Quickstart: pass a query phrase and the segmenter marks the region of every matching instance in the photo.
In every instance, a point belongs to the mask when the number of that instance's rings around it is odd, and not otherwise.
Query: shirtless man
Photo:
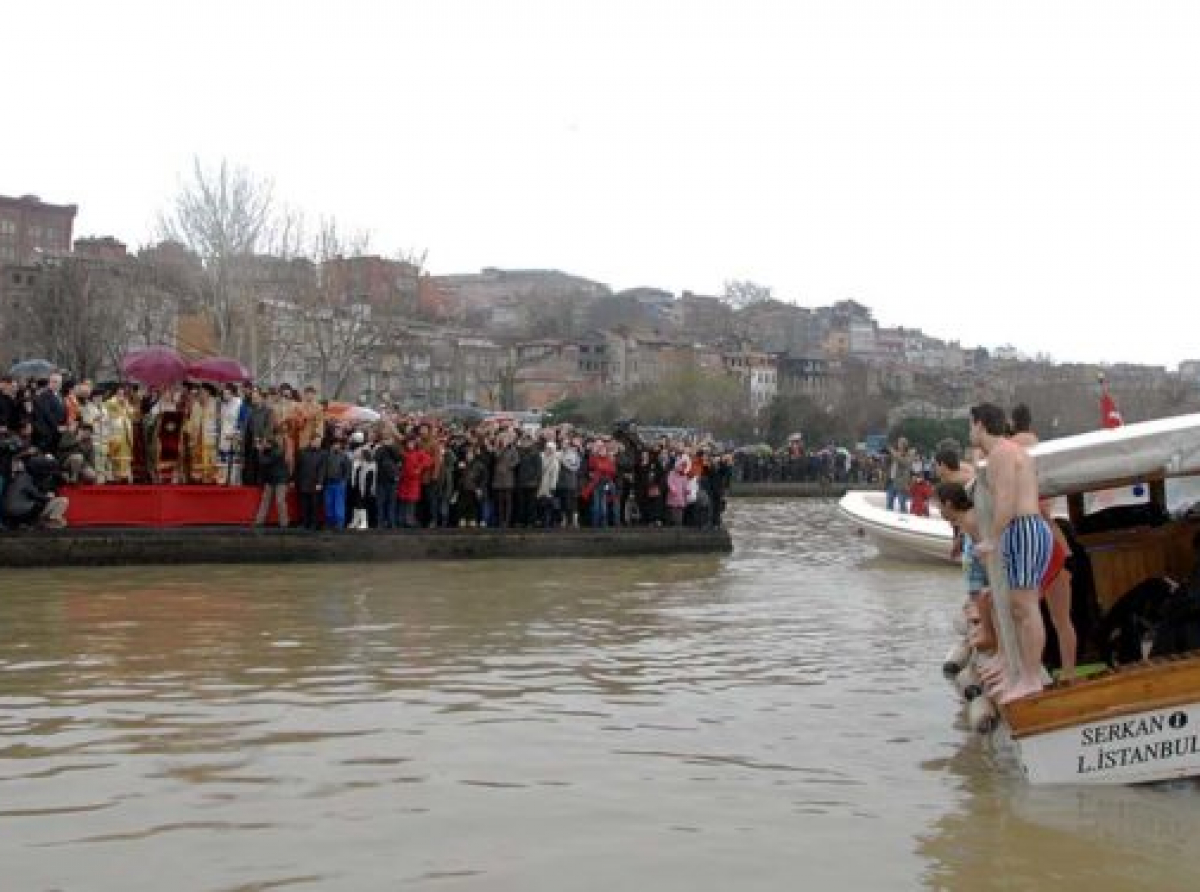
[[[993,499],[992,527],[976,549],[985,559],[998,550],[1010,592],[1013,619],[1019,643],[1019,676],[1002,685],[998,695],[1000,702],[1008,702],[1042,690],[1041,659],[1045,641],[1045,631],[1039,611],[1039,585],[1048,568],[1053,546],[1053,535],[1039,508],[1037,482],[1034,461],[1022,447],[1005,437],[1006,415],[997,405],[986,403],[971,408],[971,443],[981,448],[988,461],[988,483]]]
[[[1065,568],[1065,563],[1071,552],[1068,541],[1052,514],[1052,499],[1039,501],[1040,511],[1048,523],[1054,538],[1052,557],[1047,573],[1041,582],[1040,589],[1045,598],[1058,641],[1061,666],[1059,676],[1061,682],[1069,684],[1075,679],[1077,648],[1077,638],[1071,619],[1071,572]],[[1027,405],[1021,402],[1012,409],[1012,441],[1026,448],[1037,445],[1040,440],[1032,428],[1032,415]]]
[[[973,482],[975,474],[973,465],[963,460],[958,444],[953,441],[944,441],[939,444],[934,456],[935,476],[940,483],[958,483],[969,489]]]

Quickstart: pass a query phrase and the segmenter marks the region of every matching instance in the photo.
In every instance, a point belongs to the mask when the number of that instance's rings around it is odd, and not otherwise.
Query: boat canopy
[[[1044,497],[1061,496],[1165,478],[1200,474],[1200,413],[1131,424],[1043,442],[1031,448],[1030,453],[1036,457],[1040,494]]]

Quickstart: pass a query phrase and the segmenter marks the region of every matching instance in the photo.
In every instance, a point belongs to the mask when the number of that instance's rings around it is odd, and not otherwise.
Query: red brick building
[[[73,253],[78,257],[99,261],[122,262],[130,259],[126,244],[111,236],[80,238],[75,242]]]
[[[0,264],[24,264],[33,262],[44,254],[65,254],[71,250],[73,224],[78,209],[76,205],[55,205],[44,203],[37,196],[28,195],[18,198],[0,196]]]
[[[373,310],[385,314],[411,315],[418,306],[419,269],[411,263],[374,256],[357,256],[345,258],[339,257],[326,261],[321,267],[322,284],[330,295],[347,304],[365,304],[371,306]]]

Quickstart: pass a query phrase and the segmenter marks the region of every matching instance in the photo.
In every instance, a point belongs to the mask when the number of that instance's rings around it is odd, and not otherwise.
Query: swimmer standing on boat
[[[981,449],[988,459],[987,480],[993,499],[992,523],[985,539],[976,548],[983,559],[998,551],[1010,591],[1013,618],[1018,638],[1020,671],[1018,678],[1006,680],[997,693],[1000,702],[1008,702],[1042,690],[1041,658],[1045,642],[1045,631],[1039,609],[1039,589],[1050,562],[1053,546],[1053,534],[1040,509],[1034,460],[1023,447],[1006,438],[1006,414],[995,404],[984,403],[971,408],[971,443]]]

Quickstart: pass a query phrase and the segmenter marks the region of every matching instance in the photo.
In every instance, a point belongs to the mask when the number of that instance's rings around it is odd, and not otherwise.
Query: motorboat
[[[968,705],[969,722],[978,730],[996,734],[1014,746],[1024,772],[1031,783],[1087,785],[1137,783],[1200,776],[1200,650],[1192,650],[1200,622],[1200,595],[1186,583],[1170,591],[1184,609],[1162,610],[1153,635],[1143,637],[1139,615],[1135,655],[1116,660],[1108,648],[1117,620],[1132,610],[1133,593],[1149,581],[1188,580],[1197,567],[1200,513],[1167,505],[1167,479],[1200,478],[1200,413],[1130,425],[1042,443],[1032,448],[1042,497],[1066,497],[1075,534],[1077,575],[1085,564],[1093,583],[1088,605],[1099,618],[1095,635],[1080,634],[1080,661],[1103,659],[1101,671],[995,706],[976,687]],[[1006,612],[1008,595],[997,555],[989,568],[996,606],[995,620],[1007,659],[1014,660],[1020,646]],[[1085,515],[1085,496],[1098,490],[1140,486],[1146,495],[1141,505],[1119,505],[1101,514]],[[991,521],[986,466],[980,469],[975,506],[985,529]]]
[[[957,558],[952,555],[954,535],[953,527],[931,506],[928,518],[887,509],[886,494],[881,491],[851,490],[844,495],[838,506],[843,515],[856,524],[882,555],[906,561],[939,563],[944,564],[957,562]]]

